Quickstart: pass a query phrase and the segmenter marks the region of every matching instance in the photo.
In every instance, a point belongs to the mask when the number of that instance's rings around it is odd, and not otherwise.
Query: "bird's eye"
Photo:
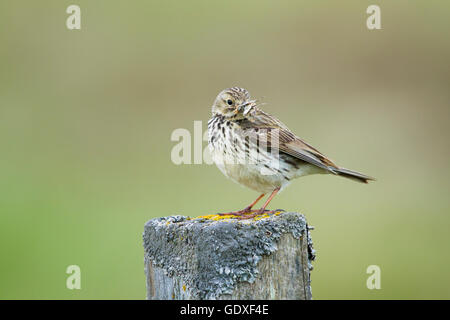
[[[234,102],[230,99],[228,99],[227,102],[228,105],[232,105],[233,103]]]

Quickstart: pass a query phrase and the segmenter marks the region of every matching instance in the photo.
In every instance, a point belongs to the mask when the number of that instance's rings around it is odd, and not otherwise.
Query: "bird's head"
[[[221,115],[228,119],[232,119],[235,120],[244,118],[250,109],[256,105],[256,101],[250,99],[250,95],[248,91],[242,88],[237,87],[233,87],[221,91],[215,100],[212,107],[212,111],[213,115]]]

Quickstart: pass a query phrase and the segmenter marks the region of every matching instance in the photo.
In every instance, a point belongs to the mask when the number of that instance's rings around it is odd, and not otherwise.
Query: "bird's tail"
[[[340,168],[333,170],[333,171],[340,176],[354,180],[360,182],[364,183],[368,183],[368,181],[375,180],[375,178],[368,176],[358,172],[349,170],[344,168]]]

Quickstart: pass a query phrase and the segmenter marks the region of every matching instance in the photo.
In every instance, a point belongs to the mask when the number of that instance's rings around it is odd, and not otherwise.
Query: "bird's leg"
[[[263,198],[265,194],[261,194],[255,201],[248,206],[239,212],[246,213],[252,212],[251,211],[252,207],[262,198]]]
[[[261,194],[255,201],[245,208],[241,210],[233,212],[225,213],[218,213],[218,215],[242,215],[253,212],[251,211],[252,207],[266,194]]]
[[[239,219],[249,219],[266,212],[266,207],[279,191],[280,189],[279,187],[275,189],[266,201],[262,208],[258,210],[254,213],[240,217]]]

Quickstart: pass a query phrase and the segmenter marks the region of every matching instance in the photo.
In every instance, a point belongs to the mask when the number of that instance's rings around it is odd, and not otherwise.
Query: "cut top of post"
[[[263,215],[253,219],[241,220],[228,216],[211,215],[194,218],[183,216],[174,216],[152,219],[146,223],[143,237],[146,263],[151,263],[153,267],[162,268],[168,277],[181,277],[190,289],[196,291],[190,294],[201,299],[215,299],[227,294],[231,294],[237,283],[245,281],[251,283],[255,280],[259,272],[257,266],[264,255],[268,255],[277,250],[277,242],[283,234],[291,234],[296,240],[304,236],[308,243],[308,268],[312,269],[311,262],[314,258],[314,251],[310,240],[308,227],[304,215],[293,212],[279,212]]]

